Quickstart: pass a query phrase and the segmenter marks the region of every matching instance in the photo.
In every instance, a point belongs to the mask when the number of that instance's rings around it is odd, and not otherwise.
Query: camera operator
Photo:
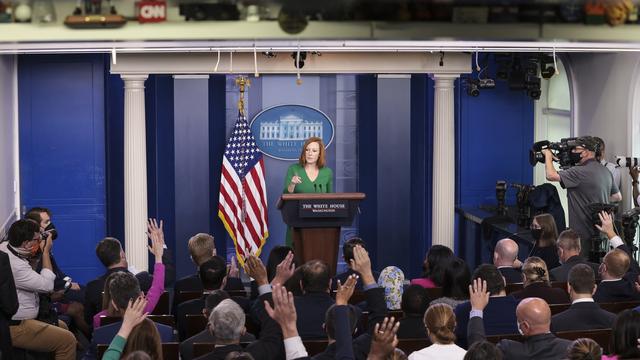
[[[596,159],[604,166],[610,171],[613,177],[614,184],[621,190],[621,173],[619,167],[615,164],[607,161],[606,158],[606,152],[605,154],[606,147],[603,139],[599,137],[593,137],[597,142],[599,147],[596,153]]]
[[[629,170],[630,175],[632,179],[633,200],[636,208],[640,206],[640,198],[639,183],[638,178],[640,170],[640,167],[634,166],[636,167],[630,167]]]
[[[579,234],[581,239],[581,255],[587,257],[592,248],[590,239],[595,232],[587,205],[594,203],[607,203],[620,201],[622,198],[618,188],[615,184],[611,173],[597,161],[596,156],[598,149],[598,143],[593,137],[586,136],[575,139],[577,144],[571,151],[570,155],[572,162],[577,165],[557,172],[553,164],[554,156],[550,149],[542,149],[545,159],[546,180],[560,182],[562,187],[567,189],[569,217],[569,226]]]

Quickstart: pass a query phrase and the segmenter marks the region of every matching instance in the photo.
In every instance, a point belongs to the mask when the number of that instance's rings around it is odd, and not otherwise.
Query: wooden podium
[[[292,237],[297,265],[301,265],[309,260],[318,259],[325,261],[328,265],[332,276],[336,274],[336,269],[341,226],[350,226],[357,211],[360,200],[366,198],[364,193],[295,193],[293,194],[283,194],[278,203],[284,222],[292,228]]]

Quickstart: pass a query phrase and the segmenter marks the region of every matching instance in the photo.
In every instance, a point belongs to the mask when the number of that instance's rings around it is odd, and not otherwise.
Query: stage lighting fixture
[[[476,79],[467,79],[466,83],[466,87],[467,95],[474,97],[476,97],[480,95],[479,85],[479,81]]]
[[[268,51],[264,51],[266,52],[262,52],[263,56],[267,57],[268,58],[273,58],[277,57],[277,53],[276,52]]]
[[[298,69],[300,69],[304,67],[306,58],[307,56],[307,52],[300,52],[299,57],[299,62],[297,59],[297,52],[292,52],[291,57],[293,58],[294,62],[294,67]]]
[[[546,79],[550,78],[554,75],[556,70],[554,66],[553,57],[549,56],[550,55],[541,54],[540,57],[540,66],[541,76]]]
[[[527,74],[525,83],[526,87],[526,91],[528,96],[535,100],[539,100],[541,95],[541,78],[536,75]]]
[[[496,84],[495,85],[495,80],[490,78],[484,78],[478,80],[478,87],[481,89],[491,89],[495,88]]]
[[[510,90],[521,90],[525,89],[525,70],[521,67],[520,57],[514,57],[512,65],[509,74],[508,81],[508,85]]]

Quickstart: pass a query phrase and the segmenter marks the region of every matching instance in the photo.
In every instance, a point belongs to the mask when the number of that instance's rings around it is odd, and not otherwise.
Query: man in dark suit
[[[581,244],[580,235],[576,232],[570,229],[561,232],[557,242],[558,254],[561,265],[550,270],[550,276],[552,281],[566,282],[568,279],[568,275],[571,268],[578,264],[585,264],[591,267],[596,275],[598,274],[598,264],[587,261],[588,260],[580,255],[581,249]]]
[[[88,325],[93,324],[93,316],[102,310],[102,295],[106,278],[114,272],[129,272],[126,255],[118,239],[110,237],[106,237],[97,244],[96,249],[96,255],[102,263],[107,269],[106,273],[88,283],[85,290],[84,309],[85,320]],[[148,272],[144,271],[136,274],[135,276],[138,280],[141,289],[146,293],[150,288],[152,281],[152,277]]]
[[[196,271],[200,265],[216,255],[216,250],[213,236],[205,233],[198,233],[189,239],[188,246],[190,257],[196,266]],[[199,272],[197,271],[193,274],[182,278],[176,281],[174,285],[174,293],[172,307],[172,313],[176,317],[179,303],[179,295],[181,291],[203,291],[202,283],[199,278]],[[244,290],[244,287],[238,275],[236,266],[231,266],[224,290]]]
[[[322,326],[325,320],[324,318],[327,310],[335,303],[329,294],[331,282],[328,266],[323,262],[319,260],[311,260],[303,265],[302,272],[301,288],[304,294],[295,298],[295,304],[298,316],[297,323],[298,332],[303,340],[312,339],[320,339],[325,338],[326,334]]]
[[[570,308],[553,316],[551,322],[551,328],[553,332],[611,328],[616,318],[615,314],[604,310],[596,303],[592,297],[596,290],[595,279],[594,273],[590,266],[583,264],[578,264],[573,267],[569,273],[569,281],[567,285],[569,294],[572,301]]]
[[[211,343],[215,342],[215,338],[211,333],[207,327],[197,334],[185,340],[180,343],[180,356],[182,360],[189,360],[193,359],[193,343]],[[213,309],[223,300],[230,298],[227,292],[223,290],[214,290],[206,297],[205,306],[202,310],[201,316],[203,316],[208,319]],[[240,341],[242,343],[254,342],[256,337],[246,331],[245,334],[241,336]]]
[[[245,269],[248,275],[255,279],[260,293],[258,304],[260,321],[262,325],[259,338],[243,349],[239,344],[241,336],[245,329],[245,314],[238,304],[230,299],[223,300],[213,310],[209,318],[209,328],[215,338],[216,346],[212,352],[196,359],[199,360],[223,360],[230,352],[247,352],[257,360],[268,360],[284,358],[283,336],[279,325],[265,312],[264,301],[269,302],[273,307],[271,287],[268,283],[266,269],[259,259],[254,256],[248,256]]]
[[[428,307],[430,299],[428,299],[426,289],[419,285],[411,285],[405,289],[402,296],[401,308],[403,312],[403,317],[399,320],[400,324],[397,334],[398,339],[403,339],[428,338],[425,325],[423,320],[424,314]]]
[[[214,291],[224,288],[227,278],[227,267],[224,259],[218,256],[214,256],[200,265],[199,270],[199,279],[204,290],[201,298],[187,301],[178,305],[177,316],[178,329],[179,337],[181,341],[186,339],[186,315],[192,315],[201,314],[202,310],[205,306],[205,300],[208,295]],[[249,306],[247,298],[232,299],[240,304],[239,305],[247,312]]]
[[[109,285],[109,292],[111,295],[111,302],[118,316],[123,316],[129,304],[130,300],[134,300],[143,295],[137,278],[132,273],[121,271],[115,274]],[[93,360],[97,358],[97,344],[109,344],[118,332],[122,324],[122,321],[116,323],[104,326],[94,329],[91,344],[84,356],[82,360]],[[172,327],[156,323],[162,342],[171,342],[174,340]]]
[[[505,360],[518,360],[525,359],[548,360],[565,359],[567,348],[572,341],[558,338],[550,332],[551,314],[550,308],[544,300],[537,298],[526,298],[519,303],[516,311],[518,328],[525,339],[521,342],[503,339],[496,346],[502,351]],[[470,318],[467,331],[470,344],[485,340],[485,333],[483,321],[487,315],[483,311],[489,302],[489,295],[486,290],[486,285],[475,279],[470,296],[471,307]]]
[[[610,251],[606,254],[600,267],[600,274],[602,279],[594,295],[594,300],[599,303],[608,302],[633,301],[640,300],[640,295],[635,289],[634,284],[624,277],[628,270],[630,265],[630,257],[626,252],[618,248]]]
[[[476,269],[472,277],[474,279],[480,279],[486,281],[487,288],[491,296],[488,305],[485,310],[484,328],[486,329],[488,335],[509,334],[517,333],[516,320],[516,308],[519,302],[510,295],[506,295],[504,279],[498,270],[494,265],[487,264],[483,264]],[[455,308],[455,312],[457,324],[456,329],[456,344],[464,348],[467,348],[467,324],[469,320],[469,313],[471,309],[471,302],[466,302],[459,305]]]
[[[362,282],[366,297],[367,310],[369,313],[367,331],[352,341],[353,358],[358,359],[366,359],[370,350],[375,325],[383,320],[387,313],[386,303],[384,297],[384,289],[378,286],[371,270],[371,264],[369,256],[365,249],[358,245],[354,247],[354,260],[353,265],[355,271],[361,274]],[[339,359],[341,352],[340,339],[347,337],[342,335],[338,331],[340,321],[348,317],[351,331],[350,336],[356,330],[357,320],[360,316],[359,308],[355,306],[347,304],[348,298],[344,299],[340,294],[336,294],[336,304],[331,306],[326,313],[324,326],[329,343],[325,351],[315,356],[314,360],[322,360]],[[343,318],[338,320],[339,316]]]
[[[509,238],[505,238],[498,241],[495,247],[493,255],[493,262],[504,278],[507,283],[519,283],[523,282],[521,270],[514,267],[517,259],[519,248],[516,242]]]
[[[2,251],[0,251],[0,358],[5,359],[12,359],[12,346],[9,326],[9,322],[14,314],[16,313],[19,307],[16,288],[9,260],[8,255]]]
[[[343,252],[343,258],[348,268],[346,271],[336,275],[333,279],[332,284],[332,290],[338,289],[337,288],[338,281],[343,284],[345,283],[349,276],[354,274],[359,275],[353,270],[351,261],[354,259],[353,249],[357,244],[366,250],[366,244],[360,237],[354,237],[349,239],[344,243],[342,248]],[[356,286],[356,290],[361,291],[362,289],[362,279],[358,277],[358,281]],[[377,282],[377,280],[379,273],[375,271],[372,271],[374,278]]]

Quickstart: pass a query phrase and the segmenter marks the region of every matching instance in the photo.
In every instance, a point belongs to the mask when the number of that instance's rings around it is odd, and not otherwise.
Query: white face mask
[[[524,335],[524,334],[520,326],[520,322],[518,320],[517,323],[517,329],[520,334],[520,335]]]

